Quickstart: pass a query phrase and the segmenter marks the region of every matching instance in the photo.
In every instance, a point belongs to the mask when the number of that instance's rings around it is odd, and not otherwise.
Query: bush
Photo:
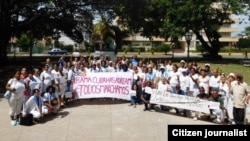
[[[140,52],[145,52],[145,47],[141,47],[139,48],[138,48]]]
[[[66,50],[69,52],[73,52],[73,45],[65,45],[64,48]]]
[[[151,51],[158,52],[169,52],[171,49],[170,45],[162,45],[160,46],[152,47],[150,51],[153,52]]]
[[[196,45],[196,51],[201,52],[203,48],[202,45]]]
[[[250,48],[250,39],[239,39],[239,42],[237,44],[238,48]]]

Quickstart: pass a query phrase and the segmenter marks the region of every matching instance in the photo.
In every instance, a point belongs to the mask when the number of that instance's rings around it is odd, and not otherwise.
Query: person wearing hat
[[[178,72],[182,75],[182,72],[185,71],[186,71],[186,67],[185,66],[186,63],[183,59],[182,61],[181,59],[180,64],[177,71]]]
[[[213,73],[211,71],[211,67],[209,63],[206,63],[204,66],[205,71],[206,69],[207,74],[209,77],[213,75]]]
[[[220,123],[224,122],[226,115],[226,110],[224,106],[224,102],[220,94],[219,93],[219,89],[218,89],[215,88],[211,90],[211,96],[207,99],[210,101],[219,102],[220,104],[220,108],[218,109],[210,109],[210,116],[213,120],[214,118],[213,122]]]
[[[167,78],[168,76],[168,74],[164,66],[162,65],[158,65],[158,69],[156,71],[156,83],[158,83],[161,79],[162,78]]]

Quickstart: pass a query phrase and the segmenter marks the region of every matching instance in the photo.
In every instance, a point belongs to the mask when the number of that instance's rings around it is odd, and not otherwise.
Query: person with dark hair
[[[150,111],[150,106],[149,108],[150,104],[151,93],[147,92],[151,90],[150,89],[152,90],[152,84],[149,80],[147,83],[146,81],[146,86],[142,92],[141,99],[143,101],[145,109],[144,107],[144,111],[148,111],[146,110]]]
[[[223,99],[219,93],[219,89],[217,89],[215,88],[211,90],[211,96],[207,99],[210,101],[219,102],[220,104],[220,105],[219,109],[210,109],[210,117],[215,120],[212,121],[218,123],[223,123],[225,121],[226,115],[226,110],[224,106],[224,102]]]
[[[236,125],[243,125],[244,123],[245,117],[245,113],[246,103],[248,102],[250,95],[250,91],[247,83],[243,81],[243,76],[241,74],[237,74],[236,77],[236,82],[234,83],[229,83],[229,87],[233,94],[233,114],[234,120]]]
[[[185,92],[186,91],[181,90],[181,88],[179,84],[177,85],[176,86],[174,90],[173,89],[173,94],[182,95],[186,95]],[[187,114],[188,110],[184,109],[174,108],[176,112],[176,114],[179,114],[181,110],[182,112],[183,110],[183,115],[186,116],[187,116]]]
[[[52,86],[48,86],[46,90],[46,93],[44,95],[44,103],[48,108],[49,109],[48,112],[54,114],[56,114],[60,109],[60,103],[61,103],[57,93],[56,92],[54,87]]]
[[[22,114],[23,114],[24,117],[29,114],[32,114],[34,119],[35,120],[37,121],[44,115],[48,114],[48,109],[44,104],[42,97],[41,98],[39,89],[33,89],[32,94],[32,95],[27,101],[25,104],[25,107]]]
[[[209,94],[205,93],[205,91],[204,87],[199,87],[199,93],[196,97],[203,100],[208,100],[209,96]],[[199,112],[194,112],[194,115],[193,120],[195,120],[195,121],[199,119],[197,118],[200,118],[201,113]]]
[[[137,99],[137,95],[139,95],[139,89],[138,91],[139,88],[137,84],[135,83],[133,83],[132,86],[132,91],[131,89],[132,95],[130,96],[131,100],[130,98],[131,104],[128,106],[134,106],[134,109],[136,107]]]
[[[21,110],[22,110],[24,95],[25,87],[24,83],[20,79],[21,72],[17,70],[14,76],[14,77],[9,80],[6,85],[5,88],[11,92],[11,96],[9,100],[8,101],[10,108],[9,114],[11,119],[11,125],[15,126],[20,123]]]
[[[44,69],[42,73],[40,74],[40,78],[42,82],[43,87],[42,92],[42,93],[46,92],[46,88],[51,85],[53,85],[54,81],[54,77],[51,72],[51,68],[49,71],[49,65],[46,64],[44,67]]]

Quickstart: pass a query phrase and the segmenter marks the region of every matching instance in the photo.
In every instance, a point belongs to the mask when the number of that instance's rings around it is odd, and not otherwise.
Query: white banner
[[[73,91],[75,91],[77,96],[79,99],[94,98],[102,98],[106,97],[111,98],[115,98],[127,100],[130,100],[130,92],[133,80],[133,76],[132,73],[126,72],[113,72],[115,73],[109,72],[100,72],[96,73],[87,73],[83,76],[75,76],[73,82]]]
[[[218,103],[220,102],[214,102],[206,100],[202,100],[198,98],[183,95],[173,94],[175,93],[164,92],[159,90],[153,89],[153,93],[151,95],[150,103],[155,104],[167,106],[176,108],[185,109],[193,111],[196,111],[205,113],[210,114],[210,109],[219,109],[220,104]]]

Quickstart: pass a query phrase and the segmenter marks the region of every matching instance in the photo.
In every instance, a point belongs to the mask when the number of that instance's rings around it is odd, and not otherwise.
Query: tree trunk
[[[0,3],[0,63],[2,68],[8,64],[7,51],[7,46],[8,46],[11,35],[11,31],[10,12],[10,1],[8,0],[2,0]]]
[[[206,42],[203,37],[204,36],[201,36],[199,31],[194,31],[195,35],[196,33],[197,38],[201,43],[205,50],[210,54],[210,58],[213,59],[221,59],[221,56],[218,54],[220,50],[220,46],[219,37],[218,35],[215,35],[219,33],[215,33],[208,35],[207,33],[207,37],[209,40],[209,42]]]

